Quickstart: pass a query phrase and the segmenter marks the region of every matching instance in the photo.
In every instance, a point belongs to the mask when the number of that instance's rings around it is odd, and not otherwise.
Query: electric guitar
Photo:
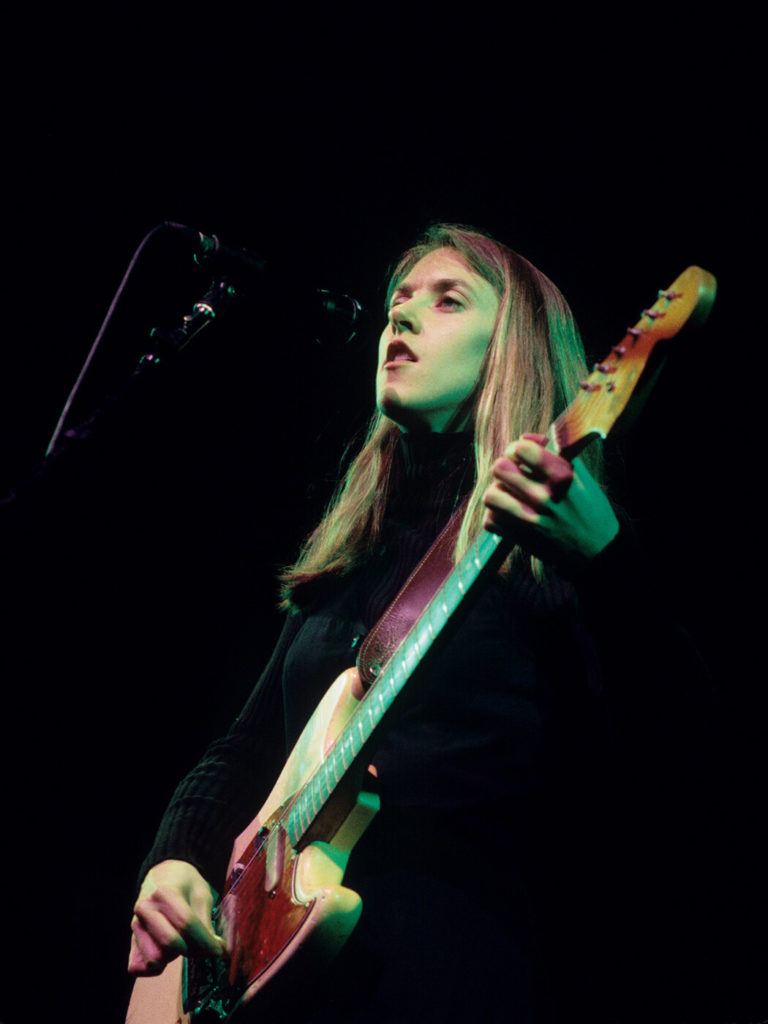
[[[501,562],[509,550],[502,538],[483,529],[366,692],[355,668],[347,670],[330,687],[306,726],[261,811],[234,843],[223,895],[215,912],[215,924],[226,942],[229,958],[221,961],[175,959],[158,978],[136,979],[126,1024],[205,1024],[245,1017],[250,1003],[270,1000],[294,974],[295,968],[334,956],[358,921],[362,906],[357,894],[341,885],[349,854],[378,809],[378,798],[362,788],[376,730],[456,609]],[[655,302],[581,384],[578,395],[548,431],[548,447],[572,460],[595,437],[605,437],[620,419],[625,420],[649,390],[651,356],[660,365],[661,342],[673,337],[689,321],[703,321],[715,300],[716,280],[706,270],[690,266]]]

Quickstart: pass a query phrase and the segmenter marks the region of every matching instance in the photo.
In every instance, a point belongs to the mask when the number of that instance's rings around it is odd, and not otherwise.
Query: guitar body
[[[363,695],[356,669],[350,669],[339,677],[325,695],[301,735],[262,810],[237,839],[233,847],[225,889],[217,911],[218,928],[227,945],[228,961],[218,962],[176,959],[158,977],[136,979],[127,1017],[127,1024],[188,1024],[193,1019],[227,1019],[240,1012],[280,973],[280,989],[308,965],[320,965],[335,955],[358,921],[362,907],[359,895],[341,885],[349,854],[377,811],[379,798],[356,787],[344,787],[319,817],[309,842],[294,850],[283,824],[284,811],[322,762]]]

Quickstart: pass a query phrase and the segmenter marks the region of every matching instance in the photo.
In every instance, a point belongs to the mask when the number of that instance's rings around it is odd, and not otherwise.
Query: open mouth
[[[386,352],[384,367],[395,364],[406,362],[417,362],[416,357],[406,344],[400,340],[394,340],[388,344]]]

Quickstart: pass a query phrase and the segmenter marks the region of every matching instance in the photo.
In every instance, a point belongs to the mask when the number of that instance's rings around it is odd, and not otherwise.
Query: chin
[[[381,393],[377,395],[376,405],[380,413],[394,422],[400,425],[404,419],[408,420],[408,410],[403,406],[395,389],[387,386]]]
[[[432,428],[424,420],[423,416],[416,410],[403,403],[395,388],[387,387],[377,397],[377,407],[380,413],[400,427],[404,432],[421,431],[428,431]]]

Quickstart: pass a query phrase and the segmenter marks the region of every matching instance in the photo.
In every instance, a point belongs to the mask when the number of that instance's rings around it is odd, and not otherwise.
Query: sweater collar
[[[400,443],[403,471],[405,480],[411,483],[423,479],[432,481],[443,480],[472,461],[473,451],[473,435],[469,432],[449,433],[413,432],[401,434]]]
[[[431,522],[443,518],[473,486],[475,469],[472,433],[443,434],[423,433],[408,433],[401,436],[387,518],[403,523]]]

